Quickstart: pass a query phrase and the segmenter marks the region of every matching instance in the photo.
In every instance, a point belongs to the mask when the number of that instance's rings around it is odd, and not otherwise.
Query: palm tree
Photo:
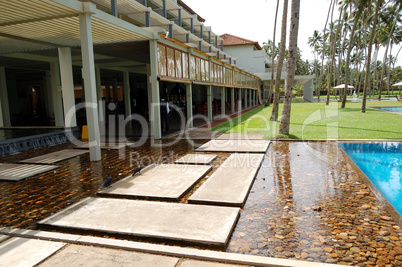
[[[312,37],[309,37],[308,40],[309,45],[313,48],[314,58],[314,71],[315,79],[317,82],[317,77],[318,75],[316,66],[317,58],[317,52],[322,42],[322,37],[320,33],[316,30],[315,30]],[[318,84],[316,84],[317,88],[317,93],[318,101],[319,103],[320,93],[319,95],[320,89],[318,86]]]
[[[336,33],[335,34],[332,38],[331,54],[331,58],[329,62],[329,74],[327,77],[327,98],[326,105],[329,105],[330,93],[332,76],[332,72],[335,59],[336,45],[337,41],[342,25],[342,23],[340,23],[342,17],[343,11],[343,6],[340,7],[339,17],[336,29]]]
[[[292,0],[291,9],[291,21],[289,39],[288,64],[287,69],[285,95],[284,103],[283,108],[279,130],[279,134],[284,134],[288,135],[290,126],[290,117],[292,97],[292,91],[294,80],[295,70],[296,64],[297,44],[299,24],[300,6],[300,0]]]
[[[269,106],[271,101],[271,97],[273,89],[273,82],[274,74],[275,66],[274,68],[275,52],[275,45],[276,29],[277,19],[279,4],[279,0],[277,0],[276,13],[275,12],[274,30],[273,34],[272,51],[272,55],[271,59],[272,65],[272,69],[270,85],[268,98],[266,103],[265,106]]]
[[[329,18],[330,18],[331,10],[333,15],[334,6],[336,1],[335,0],[331,0],[328,10],[328,12],[326,22],[324,26],[323,35],[322,49],[321,56],[321,68],[319,80],[320,91],[321,89],[322,81],[324,70],[324,62],[326,46],[327,46],[326,43],[327,37],[326,30]],[[332,21],[332,18],[331,19]]]
[[[281,36],[279,55],[278,61],[277,64],[277,69],[275,83],[275,89],[273,105],[272,112],[270,120],[275,122],[278,118],[279,100],[279,91],[280,81],[283,64],[286,47],[286,36],[287,20],[288,4],[288,0],[284,0],[283,7],[282,19]]]
[[[388,56],[388,50],[390,46],[392,37],[394,36],[394,30],[397,23],[400,19],[399,13],[402,6],[402,3],[400,3],[399,7],[395,6],[390,6],[383,12],[381,13],[383,14],[382,19],[383,20],[382,35],[385,40],[386,37],[386,42],[384,42],[386,46],[386,49],[384,55],[380,81],[379,86],[379,100],[381,100],[382,83],[383,81],[386,63]],[[389,94],[389,85],[388,87],[388,96]],[[388,81],[388,86],[389,84],[389,79]]]
[[[369,79],[370,69],[371,53],[373,41],[377,23],[378,14],[380,9],[380,5],[382,5],[383,1],[381,0],[377,0],[376,3],[376,7],[375,11],[373,24],[372,31],[370,35],[370,39],[369,40],[367,57],[366,64],[366,73],[363,91],[362,105],[361,112],[365,114],[366,108],[367,90]],[[369,0],[360,0],[359,4],[368,4],[366,3],[371,1]]]
[[[349,41],[348,49],[346,57],[345,74],[345,87],[343,92],[342,103],[341,108],[345,108],[346,104],[347,92],[347,87],[349,80],[348,81],[349,75],[350,55],[353,47],[354,35],[356,29],[359,23],[359,20],[361,16],[362,12],[362,10],[356,10],[358,11],[354,13],[354,19],[352,29],[350,34]],[[349,4],[352,5],[351,1]]]

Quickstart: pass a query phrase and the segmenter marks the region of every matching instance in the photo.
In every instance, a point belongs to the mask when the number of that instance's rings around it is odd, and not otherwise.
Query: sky
[[[273,0],[184,0],[185,3],[197,13],[206,20],[204,24],[212,27],[212,31],[220,35],[227,33],[248,39],[254,41],[258,41],[261,46],[266,42],[273,39],[273,33],[276,7],[277,1]],[[302,52],[302,59],[314,60],[314,55],[308,44],[308,38],[312,36],[315,30],[322,31],[326,22],[330,0],[301,0],[299,28],[298,46]],[[278,11],[278,18],[275,43],[279,43],[280,38],[281,25],[283,5],[282,7],[283,0],[282,0]],[[396,65],[402,65],[402,51],[398,57],[398,61]],[[290,18],[290,12],[291,0],[289,0],[288,18]],[[395,56],[399,47],[394,46],[393,51]],[[334,12],[334,20],[338,18],[339,12]],[[378,58],[381,61],[383,55],[380,50]],[[288,20],[288,27],[290,23]],[[287,35],[288,40],[288,30]]]

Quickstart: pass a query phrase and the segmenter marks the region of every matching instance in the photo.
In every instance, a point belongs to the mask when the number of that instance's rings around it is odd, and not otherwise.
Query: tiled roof
[[[225,34],[218,36],[223,39],[223,46],[227,46],[246,45],[254,45],[257,49],[258,50],[262,50],[261,46],[258,43],[258,42],[253,41],[243,38],[229,34]],[[220,45],[220,42],[218,42],[218,45]]]

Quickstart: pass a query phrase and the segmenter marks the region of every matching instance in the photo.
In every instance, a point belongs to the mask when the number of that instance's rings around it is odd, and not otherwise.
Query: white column
[[[242,111],[242,90],[240,87],[238,90],[238,99],[239,97],[238,102],[238,112]]]
[[[149,117],[150,122],[151,132],[155,139],[161,139],[162,135],[161,129],[161,125],[160,102],[159,83],[157,79],[158,75],[158,63],[157,44],[156,40],[149,40],[150,50],[150,76],[148,76],[150,85],[148,92],[152,94],[148,96],[151,100],[151,105],[149,106],[150,110],[149,109],[150,119]]]
[[[76,117],[75,106],[74,89],[73,72],[72,68],[71,48],[69,47],[58,48],[60,69],[60,73],[61,79],[63,101],[64,113],[65,122],[64,123],[65,127],[73,127],[77,126]],[[70,110],[74,110],[74,112],[71,121],[67,119],[67,114]]]
[[[231,112],[232,114],[235,113],[235,99],[234,95],[235,91],[234,88],[231,88]]]
[[[8,96],[6,80],[5,68],[4,67],[0,67],[0,126],[2,127],[7,126],[11,126],[10,113],[9,109]]]
[[[310,102],[313,102],[313,81],[312,79],[303,85],[303,100]]]
[[[50,62],[51,81],[52,99],[54,111],[55,121],[55,126],[64,126],[63,109],[61,94],[60,78],[59,65],[57,62],[52,62],[51,64]]]
[[[221,87],[221,115],[224,116],[225,114],[226,97],[226,87]]]
[[[191,128],[193,127],[193,118],[192,120],[193,114],[193,106],[192,101],[193,103],[192,96],[192,85],[191,83],[187,83],[186,86],[186,99],[187,113],[188,127]]]
[[[123,73],[124,91],[124,96],[125,108],[126,116],[130,116],[131,114],[131,90],[129,82],[129,73],[128,71],[124,71]]]
[[[98,113],[99,121],[102,122],[104,121],[104,109],[102,97],[103,96],[102,92],[101,79],[100,69],[99,67],[95,67],[96,86],[97,90],[98,109]]]
[[[96,92],[95,70],[93,48],[92,36],[91,17],[90,13],[81,13],[79,15],[81,42],[81,49],[83,69],[83,73],[85,92],[85,98],[87,103],[94,106],[86,108],[88,129],[88,134],[89,142],[93,144],[90,145],[90,161],[97,161],[101,160],[100,137],[100,133],[98,117],[98,112]],[[84,7],[90,8],[94,8],[94,5],[89,3],[83,3]]]
[[[211,123],[213,119],[212,108],[212,91],[213,89],[211,85],[208,85],[207,88],[207,109],[208,119]]]

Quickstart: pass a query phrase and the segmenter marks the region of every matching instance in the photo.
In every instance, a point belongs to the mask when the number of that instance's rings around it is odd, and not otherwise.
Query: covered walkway
[[[16,3],[0,0],[2,15],[0,19],[0,126],[60,126],[68,128],[88,125],[91,161],[100,160],[100,137],[107,136],[126,138],[126,134],[152,137],[158,139],[162,137],[165,121],[161,118],[159,102],[164,97],[172,107],[169,117],[173,129],[191,128],[256,105],[260,82],[259,78],[233,65],[231,57],[218,46],[219,37],[203,24],[204,20],[181,1],[161,0],[137,1],[133,0],[117,1],[96,0],[89,2],[75,0],[67,1],[60,0],[22,1]]]

